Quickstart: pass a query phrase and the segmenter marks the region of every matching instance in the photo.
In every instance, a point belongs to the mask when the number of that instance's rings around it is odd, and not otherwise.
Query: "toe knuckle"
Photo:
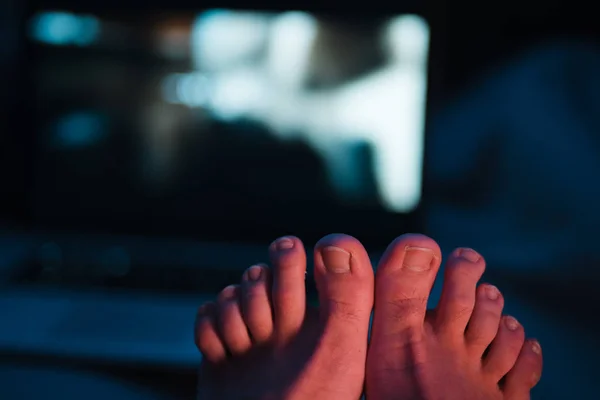
[[[361,321],[364,319],[363,314],[361,310],[357,309],[356,304],[351,303],[343,301],[335,300],[331,300],[328,305],[331,315],[344,320],[349,321]]]
[[[507,340],[507,346],[509,350],[510,348],[511,353],[518,354],[521,352],[521,349],[523,345],[523,341],[520,337],[516,336],[511,340]]]
[[[451,273],[455,276],[457,280],[465,279],[468,280],[479,279],[481,273],[481,269],[479,266],[475,266],[464,261],[460,259],[456,259],[450,267],[451,269]]]
[[[399,319],[404,319],[409,318],[416,315],[421,315],[426,308],[427,304],[427,298],[418,297],[416,298],[401,298],[388,300],[386,303],[387,307],[387,312],[392,318]]]
[[[474,294],[468,293],[455,293],[445,298],[450,301],[453,306],[458,312],[462,312],[471,313],[474,308],[476,300]]]
[[[483,309],[478,310],[477,314],[476,314],[479,320],[485,323],[486,326],[490,326],[489,330],[494,330],[494,334],[497,330],[498,326],[500,322],[501,314],[501,309],[497,308],[489,308]]]
[[[267,294],[265,288],[261,286],[250,286],[244,289],[244,296],[245,300],[249,302],[253,302],[259,300],[266,300],[267,298]]]
[[[228,321],[237,317],[241,312],[239,305],[235,302],[226,302],[221,306],[220,311],[217,316],[218,321],[223,321],[227,320]]]
[[[469,302],[463,301],[464,302],[460,303],[456,311],[452,317],[451,318],[451,322],[461,321],[462,320],[471,316],[473,310],[473,306],[468,303]]]
[[[280,267],[285,267],[289,265],[295,261],[298,257],[299,253],[296,249],[291,249],[285,252],[279,253],[276,256],[276,260],[277,260]]]
[[[482,348],[480,347],[487,348],[491,344],[496,334],[496,330],[475,329],[477,330],[468,330],[468,340],[471,345],[477,348]]]

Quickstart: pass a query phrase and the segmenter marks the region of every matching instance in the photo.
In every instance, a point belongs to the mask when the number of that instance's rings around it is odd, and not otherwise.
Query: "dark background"
[[[183,1],[157,2],[69,2],[3,3],[0,24],[4,40],[1,52],[1,78],[0,160],[5,234],[0,248],[6,256],[2,265],[11,278],[3,281],[5,315],[28,313],[27,319],[41,318],[29,309],[11,308],[10,294],[15,282],[28,284],[39,258],[53,261],[57,250],[71,254],[72,264],[89,259],[84,255],[117,245],[135,249],[131,276],[106,285],[112,290],[121,286],[120,296],[136,298],[135,289],[142,289],[148,304],[154,301],[153,293],[175,297],[197,291],[198,302],[236,280],[241,270],[264,255],[260,248],[280,234],[297,233],[310,245],[326,232],[341,231],[356,235],[376,256],[396,236],[408,231],[424,232],[439,241],[445,254],[457,246],[470,246],[480,251],[488,260],[486,279],[498,285],[507,299],[507,310],[524,324],[529,336],[539,337],[544,351],[546,372],[532,398],[545,399],[597,399],[597,343],[599,302],[595,298],[600,266],[596,233],[600,220],[598,180],[600,176],[600,105],[598,23],[583,2],[564,1],[541,4],[533,1],[484,3],[464,2],[405,2],[392,6],[372,2],[349,7],[340,3],[254,3],[202,4],[202,7],[300,9],[348,15],[386,14],[392,11],[415,12],[427,17],[432,29],[424,194],[421,206],[414,214],[376,219],[370,210],[358,209],[351,223],[342,216],[310,227],[288,226],[250,225],[237,220],[241,228],[234,240],[216,219],[201,234],[157,227],[123,230],[68,224],[55,221],[35,225],[29,210],[33,132],[27,93],[30,85],[25,76],[31,56],[20,33],[28,8],[63,9],[86,12],[102,9],[120,13],[153,13],[168,10],[198,9],[198,4]],[[120,398],[191,398],[195,385],[193,365],[185,362],[128,359],[64,348],[49,350],[50,346],[19,347],[6,340],[2,347],[2,388],[12,388],[6,398],[31,398],[17,389],[39,382],[38,389],[57,393],[69,386],[62,398],[80,398],[78,392]],[[97,288],[96,282],[85,277],[61,286],[77,302],[81,301],[77,289],[95,287],[94,305],[112,294]]]

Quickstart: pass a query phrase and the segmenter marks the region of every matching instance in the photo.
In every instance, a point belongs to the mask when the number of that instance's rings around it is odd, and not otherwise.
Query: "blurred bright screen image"
[[[420,203],[429,38],[427,21],[416,15],[352,18],[320,16],[298,11],[270,13],[254,11],[208,10],[193,14],[170,13],[148,16],[74,14],[66,11],[39,11],[30,20],[28,33],[33,47],[33,77],[37,147],[33,201],[34,217],[40,221],[123,229],[140,226],[164,229],[170,226],[200,232],[214,222],[233,231],[242,224],[303,229],[301,225],[324,221],[334,214],[341,218],[365,209],[382,216],[409,214]]]

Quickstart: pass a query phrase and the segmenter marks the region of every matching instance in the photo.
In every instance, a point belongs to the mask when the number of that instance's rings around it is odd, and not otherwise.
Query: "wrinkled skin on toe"
[[[418,399],[435,400],[525,400],[541,375],[542,365],[541,348],[535,340],[525,340],[524,329],[514,317],[502,315],[503,298],[499,290],[490,284],[477,285],[485,269],[485,263],[482,257],[472,249],[456,249],[448,260],[440,302],[434,310],[427,310],[427,301],[441,262],[441,251],[432,239],[422,235],[407,234],[398,238],[389,246],[377,269],[374,313],[367,365],[366,392],[368,400]]]
[[[308,308],[306,304],[305,287],[306,254],[301,241],[294,237],[282,237],[270,246],[271,268],[264,265],[253,266],[244,273],[241,283],[224,289],[215,303],[207,303],[199,309],[195,332],[197,345],[204,357],[200,373],[199,399],[267,399],[354,400],[359,398],[363,390],[370,313],[373,305],[373,271],[366,251],[356,239],[345,235],[329,235],[317,243],[314,250],[315,266],[314,274],[319,295],[319,308]]]

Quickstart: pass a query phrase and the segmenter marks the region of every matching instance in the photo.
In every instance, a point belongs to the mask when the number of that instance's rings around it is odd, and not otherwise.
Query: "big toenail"
[[[486,285],[485,292],[487,297],[491,300],[496,300],[498,299],[500,294],[498,289],[494,286],[491,285],[487,286]]]
[[[534,353],[538,355],[542,354],[541,353],[541,347],[539,343],[540,342],[534,341],[531,344],[531,348]]]
[[[478,253],[471,249],[465,248],[459,250],[459,256],[473,263],[475,263],[479,261],[481,257]]]
[[[262,273],[262,269],[260,266],[256,265],[251,267],[250,267],[247,272],[248,278],[253,281],[258,281],[261,277]]]
[[[517,330],[519,326],[519,322],[513,317],[509,317],[511,316],[507,317],[506,316],[505,323],[506,325],[509,330],[513,331]]]
[[[402,268],[418,272],[422,272],[430,270],[432,267],[432,262],[434,258],[434,254],[432,250],[428,248],[417,247],[413,247],[407,246],[405,250],[405,254],[402,266]]]
[[[322,249],[321,253],[323,260],[325,266],[328,271],[334,273],[346,273],[350,271],[350,264],[351,254],[345,250],[338,247],[333,246],[329,246]]]
[[[294,242],[291,238],[284,237],[279,239],[276,242],[276,246],[277,250],[281,251],[290,249],[294,247]]]

